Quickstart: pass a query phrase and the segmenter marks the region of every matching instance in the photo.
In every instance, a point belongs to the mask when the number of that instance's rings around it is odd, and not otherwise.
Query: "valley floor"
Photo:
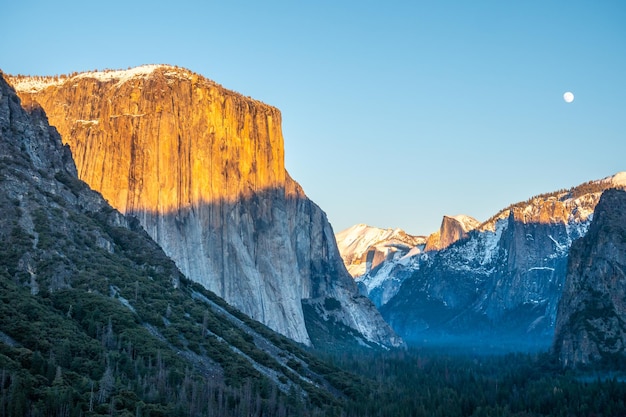
[[[335,365],[362,376],[367,382],[362,388],[362,397],[354,397],[346,408],[346,415],[351,416],[597,416],[615,416],[626,415],[626,369],[610,373],[598,370],[564,371],[549,353],[488,355],[471,353],[442,353],[440,349],[422,348],[402,351],[372,354],[345,354],[341,357],[329,358]]]

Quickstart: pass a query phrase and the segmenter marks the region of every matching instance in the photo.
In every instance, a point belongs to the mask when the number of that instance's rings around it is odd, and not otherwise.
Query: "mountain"
[[[357,224],[336,234],[336,238],[339,251],[349,273],[355,278],[368,273],[384,261],[404,256],[415,247],[424,245],[426,239],[422,236],[413,236],[400,229],[382,229],[362,224]]]
[[[558,309],[553,349],[565,367],[574,367],[603,361],[615,364],[623,364],[626,359],[626,273],[626,193],[622,190],[607,190],[602,196],[596,208],[588,233],[582,238],[574,242],[571,247],[563,293]]]
[[[459,240],[467,237],[469,232],[480,225],[479,221],[470,216],[464,215],[458,215],[456,216],[444,216],[439,230],[429,236],[426,242],[425,251],[439,250],[444,249]]]
[[[507,349],[549,348],[555,329],[557,306],[563,292],[568,252],[573,241],[585,235],[601,193],[606,189],[626,186],[626,173],[620,173],[615,176],[587,183],[570,189],[544,194],[510,206],[470,232],[465,237],[444,249],[424,253],[403,261],[380,266],[389,270],[388,277],[403,282],[396,295],[380,307],[381,313],[402,337],[411,342],[464,343]]]
[[[0,283],[0,414],[8,416],[43,415],[192,415],[196,416],[285,415],[325,415],[325,409],[335,410],[359,385],[351,376],[316,359],[298,345],[238,311],[200,285],[187,279],[134,218],[122,215],[78,178],[71,153],[39,107],[31,106],[28,114],[21,106],[20,100],[0,72]]]
[[[406,260],[423,251],[426,240],[425,236],[413,236],[400,229],[382,229],[362,224],[357,224],[341,232],[336,235],[338,247],[345,265],[354,278],[358,286],[360,293],[368,297],[378,307],[387,302],[397,291],[401,283],[400,276],[390,277],[388,267],[397,264],[403,265]]]
[[[358,224],[336,234],[337,243],[342,258],[347,268],[357,283],[360,293],[370,298],[378,308],[383,305],[396,294],[405,278],[411,274],[414,257],[422,252],[440,250],[463,238],[467,237],[467,233],[481,224],[475,219],[465,215],[456,216],[444,216],[440,229],[427,237],[409,235],[401,229],[382,229],[362,224]]]
[[[136,217],[147,232],[176,263],[184,275],[208,288],[245,313],[294,340],[306,344],[315,343],[306,327],[318,329],[320,325],[337,323],[355,331],[368,343],[398,347],[401,342],[366,297],[359,297],[356,286],[342,264],[331,227],[324,212],[306,197],[300,186],[289,176],[284,166],[284,152],[280,112],[275,108],[228,90],[192,71],[165,65],[149,65],[126,70],[81,73],[58,77],[11,77],[10,80],[27,106],[41,106],[70,148],[80,177],[119,211]]]

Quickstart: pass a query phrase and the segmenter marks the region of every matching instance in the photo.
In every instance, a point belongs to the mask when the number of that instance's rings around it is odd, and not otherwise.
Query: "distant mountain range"
[[[460,222],[458,217],[445,216],[439,231],[431,235],[423,246],[406,249],[403,256],[390,257],[362,275],[355,278],[362,292],[368,295],[379,308],[384,317],[401,336],[411,343],[454,343],[517,350],[550,348],[554,332],[558,305],[563,293],[568,253],[573,241],[585,235],[602,192],[609,188],[626,188],[626,173],[619,173],[611,177],[590,182],[568,189],[539,195],[505,208],[480,225],[473,220]],[[343,240],[348,234],[337,234],[339,248],[346,248]],[[352,237],[352,246],[358,246],[359,239]],[[367,252],[367,245],[363,242],[361,252]],[[386,246],[383,240],[378,246]]]

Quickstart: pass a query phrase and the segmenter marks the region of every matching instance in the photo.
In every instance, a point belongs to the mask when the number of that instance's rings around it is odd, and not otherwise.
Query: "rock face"
[[[356,286],[342,264],[331,228],[322,210],[307,198],[298,184],[290,178],[284,167],[284,153],[280,112],[272,107],[230,91],[190,71],[169,66],[153,65],[122,71],[93,72],[58,78],[35,78],[13,77],[12,82],[24,102],[40,105],[72,151],[79,177],[100,193],[118,210],[137,217],[145,229],[175,262],[184,274],[213,291],[244,312],[275,330],[299,342],[310,344],[302,307],[303,302],[320,306],[329,297],[341,301],[343,324],[360,331],[370,341],[387,345],[401,343],[367,300],[355,298]]]
[[[570,252],[563,296],[559,305],[555,332],[554,349],[564,366],[571,367],[588,364],[602,360],[616,361],[623,363],[626,358],[626,273],[626,192],[621,190],[607,190],[602,196],[594,214],[594,218],[585,237],[574,242]]]
[[[3,214],[0,219],[0,242],[4,243],[0,257],[5,265],[10,265],[3,272],[16,282],[30,288],[31,295],[72,287],[72,279],[80,273],[80,268],[74,264],[67,254],[71,252],[80,252],[82,259],[90,248],[113,253],[113,245],[110,236],[91,224],[86,228],[80,221],[87,223],[97,217],[109,226],[131,228],[132,222],[111,208],[101,196],[79,180],[70,149],[63,145],[57,130],[49,126],[44,112],[39,108],[32,106],[28,114],[23,108],[17,95],[5,80],[5,75],[0,71],[0,210]],[[180,274],[170,260],[172,281],[177,282]],[[44,237],[42,231],[55,236],[56,240]],[[142,231],[142,235],[147,241],[156,246]]]
[[[389,269],[388,280],[401,280],[402,284],[396,295],[380,308],[383,315],[404,340],[420,343],[425,340],[447,342],[452,340],[482,345],[492,345],[510,349],[549,348],[553,338],[558,304],[563,292],[568,252],[573,241],[585,235],[601,193],[606,189],[626,186],[626,175],[621,173],[612,177],[592,182],[567,190],[541,195],[509,207],[469,233],[467,237],[442,250],[427,252],[400,263],[380,266]],[[387,281],[381,281],[381,288]]]
[[[459,215],[457,216],[444,216],[439,230],[429,236],[426,242],[425,251],[441,250],[449,246],[459,240],[468,237],[468,232],[479,226],[481,223],[472,217],[464,215]]]

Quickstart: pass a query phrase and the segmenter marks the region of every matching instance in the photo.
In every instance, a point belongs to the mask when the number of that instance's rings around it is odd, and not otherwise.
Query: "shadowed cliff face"
[[[572,246],[569,257],[563,297],[559,305],[553,348],[564,366],[573,367],[603,360],[623,362],[626,355],[626,266],[626,192],[619,190],[607,190],[602,196],[587,234],[584,238],[577,240]]]
[[[341,301],[342,307],[352,313],[343,315],[343,322],[377,343],[392,344],[393,333],[377,312],[353,300],[356,288],[341,262],[331,228],[323,211],[308,199],[299,186],[286,172],[280,113],[277,109],[233,92],[186,70],[165,66],[146,66],[127,71],[82,74],[57,80],[43,79],[39,85],[31,79],[12,79],[25,104],[40,104],[72,150],[80,178],[102,194],[119,211],[137,216],[143,226],[188,277],[203,284],[252,317],[299,342],[310,343],[303,316],[302,300],[313,302],[329,295]]]

